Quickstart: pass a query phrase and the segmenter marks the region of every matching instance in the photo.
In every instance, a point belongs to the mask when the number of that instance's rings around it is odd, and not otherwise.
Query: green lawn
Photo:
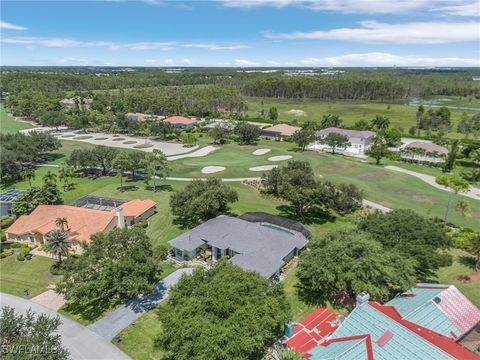
[[[33,126],[27,123],[19,122],[15,121],[13,117],[8,113],[3,105],[4,104],[0,104],[0,132],[5,133],[14,133],[19,131],[20,130],[25,129],[32,128]]]
[[[135,360],[144,360],[157,359],[161,358],[162,352],[154,346],[154,342],[162,328],[161,324],[157,317],[155,309],[148,312],[137,320],[136,322],[125,329],[113,340],[113,343]],[[117,338],[121,339],[120,344],[116,340]]]
[[[437,272],[437,282],[445,284],[453,284],[473,303],[478,307],[480,307],[480,282],[475,282],[463,283],[458,280],[458,276],[462,275],[466,275],[468,276],[474,274],[475,270],[475,259],[470,254],[458,249],[452,249],[451,253],[454,259],[453,263],[451,266],[440,268]]]
[[[309,120],[316,121],[320,121],[324,114],[332,113],[341,116],[345,125],[352,125],[359,120],[364,120],[369,121],[377,115],[384,115],[389,117],[392,126],[402,129],[406,133],[410,127],[415,126],[416,122],[416,113],[417,107],[400,104],[392,103],[341,101],[297,100],[288,100],[261,98],[247,98],[248,112],[251,116],[256,116],[256,112],[263,109],[267,112],[270,107],[276,106],[279,112],[279,121],[289,123],[295,120],[301,122]],[[464,110],[457,110],[451,109],[452,119],[452,131],[448,136],[457,138],[464,136],[456,132],[457,125]],[[475,107],[479,107],[477,101],[467,102],[454,98],[451,102],[439,102],[443,105]],[[293,109],[306,111],[307,116],[297,116],[287,113]],[[476,111],[466,111],[471,117]]]
[[[24,297],[23,293],[26,288],[30,291],[30,298],[46,291],[49,284],[54,284],[60,280],[61,276],[54,276],[49,273],[50,266],[55,263],[55,260],[43,257],[35,257],[30,260],[26,260],[22,262],[17,261],[15,254],[6,258],[0,260],[0,291],[21,297]]]

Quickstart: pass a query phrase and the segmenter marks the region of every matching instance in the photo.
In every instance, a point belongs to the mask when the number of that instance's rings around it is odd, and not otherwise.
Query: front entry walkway
[[[183,274],[192,274],[194,269],[192,268],[181,268],[166,277],[156,285],[154,292],[151,296],[145,297],[139,296],[129,301],[123,306],[109,314],[103,318],[88,326],[88,328],[109,341],[113,339],[118,333],[138,319],[143,314],[154,307],[159,303],[167,298],[170,288],[178,282]]]

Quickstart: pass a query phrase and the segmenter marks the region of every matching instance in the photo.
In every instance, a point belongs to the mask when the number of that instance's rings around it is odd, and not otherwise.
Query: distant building
[[[137,121],[144,122],[146,117],[146,115],[141,113],[131,112],[130,112],[125,115],[125,118],[130,121]]]
[[[447,148],[433,143],[429,141],[414,141],[405,145],[400,148],[400,156],[402,159],[416,162],[429,163],[441,163],[445,161],[445,158],[448,154],[448,150]]]
[[[286,124],[278,124],[271,127],[266,128],[261,130],[261,134],[260,137],[262,138],[275,140],[279,140],[293,136],[296,132],[301,130],[301,128],[299,127],[293,126]]]
[[[202,131],[206,131],[207,132],[213,129],[218,126],[226,130],[227,131],[233,131],[234,129],[234,125],[227,121],[225,120],[217,119],[215,120],[214,120],[210,123],[204,126],[202,126]]]
[[[338,149],[337,151],[341,153],[347,154],[358,155],[364,155],[367,150],[371,147],[375,133],[371,131],[361,131],[338,128],[334,127],[330,127],[317,131],[316,134],[317,140],[313,143],[308,146],[309,149],[316,150],[324,150],[328,151],[332,149],[327,145],[322,143],[322,139],[332,133],[340,134],[348,137],[350,144],[351,145],[344,149]]]
[[[79,107],[81,109],[83,109],[88,110],[90,107],[93,101],[93,99],[88,97],[84,98],[79,97],[75,97],[73,98],[65,98],[60,101],[63,107],[67,109],[71,109],[75,107],[77,103]]]
[[[445,359],[470,360],[479,359],[478,353],[478,334],[475,329],[480,321],[480,312],[454,285],[430,284],[418,284],[412,289],[399,295],[384,305],[369,300],[368,293],[357,294],[357,304],[353,311],[344,319],[327,309],[319,308],[293,329],[295,333],[287,335],[286,345],[300,353],[306,358],[313,360],[342,359],[348,360],[363,359],[401,360],[406,359],[431,360]],[[472,342],[467,341],[472,334],[477,340]]]
[[[23,195],[24,191],[16,189],[12,189],[7,191],[0,194],[0,216],[10,216],[14,215],[12,211],[12,205],[15,200]]]
[[[99,232],[108,232],[116,228],[122,228],[131,226],[149,217],[154,214],[156,204],[153,200],[147,199],[143,200],[135,199],[122,204],[119,207],[105,211],[88,208],[64,205],[39,205],[33,212],[28,215],[22,215],[10,227],[6,229],[6,236],[8,241],[16,241],[33,245],[40,245],[45,243],[47,234],[57,227],[56,222],[57,218],[66,218],[68,223],[68,230],[75,245],[74,252],[81,252],[81,248],[80,243],[89,243],[92,235]]]
[[[184,129],[193,128],[197,121],[196,119],[187,118],[182,116],[173,116],[162,120],[165,122],[172,124],[175,128],[179,128]]]
[[[231,263],[239,266],[246,270],[252,270],[269,279],[274,280],[280,275],[282,267],[302,249],[307,245],[307,239],[302,233],[270,223],[252,222],[238,218],[227,216],[220,216],[206,222],[168,242],[173,248],[173,257],[179,262],[190,261],[195,259],[203,252],[209,251],[210,261],[216,261],[223,257],[229,258]]]

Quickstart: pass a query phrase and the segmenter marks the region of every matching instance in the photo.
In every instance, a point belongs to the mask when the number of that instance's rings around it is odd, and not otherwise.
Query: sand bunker
[[[289,115],[298,116],[305,116],[308,114],[305,111],[297,109],[292,109],[287,112]]]
[[[270,157],[269,156],[268,161],[282,161],[287,160],[292,158],[292,156],[288,155],[284,155],[280,156],[276,156]]]
[[[277,165],[265,165],[263,166],[258,166],[249,168],[250,171],[268,171],[273,169],[279,166]]]
[[[263,149],[258,149],[253,152],[253,155],[263,155],[271,151],[271,149],[265,148],[261,148]]]
[[[210,174],[220,172],[226,170],[226,168],[225,167],[217,166],[206,166],[201,169],[201,172],[204,174]]]

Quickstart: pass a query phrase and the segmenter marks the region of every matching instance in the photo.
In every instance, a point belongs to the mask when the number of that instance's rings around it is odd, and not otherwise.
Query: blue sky
[[[189,66],[317,66],[321,67],[346,66],[480,66],[480,2],[476,0],[229,0],[203,1],[163,1],[159,0],[131,1],[113,0],[103,1],[2,1],[0,31],[1,65]]]

